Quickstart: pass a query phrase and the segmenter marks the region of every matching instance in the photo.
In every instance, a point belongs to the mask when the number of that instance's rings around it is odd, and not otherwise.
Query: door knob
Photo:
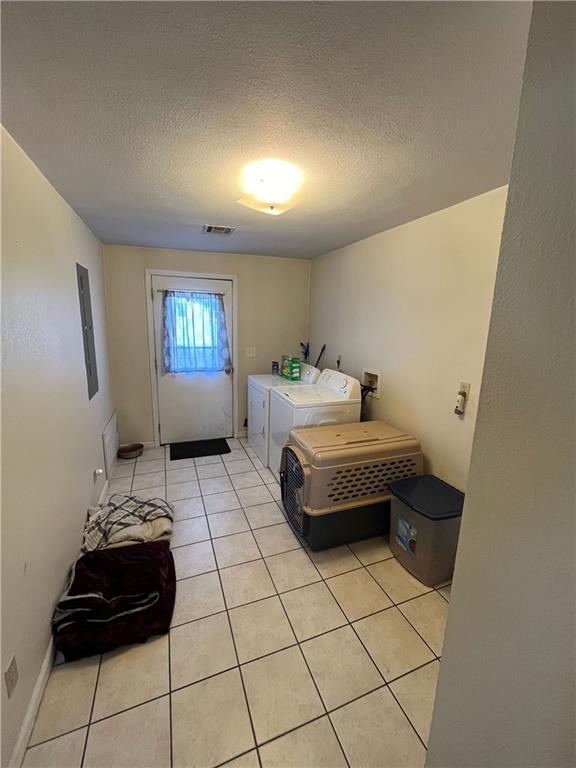
[[[229,375],[231,374],[233,369],[232,368],[231,366],[226,366],[224,370],[227,375]]]

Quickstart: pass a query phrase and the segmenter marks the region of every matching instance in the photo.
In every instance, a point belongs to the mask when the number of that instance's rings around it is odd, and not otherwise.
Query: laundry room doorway
[[[200,275],[151,270],[147,270],[149,344],[155,436],[155,442],[160,445],[180,442],[232,437],[236,431],[237,395],[235,370],[236,366],[236,283],[234,277],[215,275]]]

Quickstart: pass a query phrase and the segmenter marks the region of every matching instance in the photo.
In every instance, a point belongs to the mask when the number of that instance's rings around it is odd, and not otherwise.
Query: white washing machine
[[[319,376],[316,384],[298,387],[278,387],[270,392],[270,408],[269,467],[278,480],[282,449],[286,443],[291,430],[296,427],[356,422],[360,421],[361,401],[360,384],[358,380],[341,372],[326,369]]]
[[[297,382],[291,382],[278,375],[249,375],[248,380],[248,443],[265,466],[269,466],[269,415],[270,391],[279,387],[290,388],[314,384],[320,375],[320,370],[301,362],[301,380]]]

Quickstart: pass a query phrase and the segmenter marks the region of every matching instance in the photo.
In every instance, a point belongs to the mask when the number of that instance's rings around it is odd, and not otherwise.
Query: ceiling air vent
[[[231,235],[235,230],[234,226],[204,224],[203,231],[208,234],[221,235]]]

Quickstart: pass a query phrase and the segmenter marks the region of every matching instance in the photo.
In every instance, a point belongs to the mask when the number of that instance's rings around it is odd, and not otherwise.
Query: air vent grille
[[[204,224],[203,229],[204,233],[216,235],[230,235],[237,229],[233,226],[224,225]]]

